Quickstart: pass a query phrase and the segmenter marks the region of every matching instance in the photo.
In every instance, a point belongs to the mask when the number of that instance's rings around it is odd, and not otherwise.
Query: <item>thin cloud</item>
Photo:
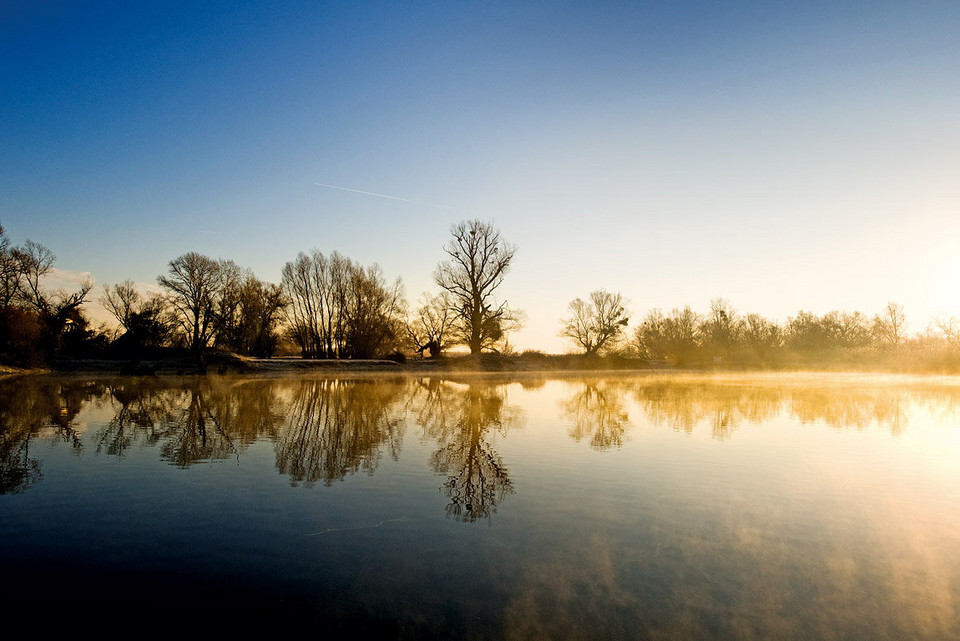
[[[92,273],[88,271],[74,271],[61,269],[53,267],[46,275],[44,279],[44,284],[49,287],[60,288],[76,286],[81,285],[86,282],[94,282]]]

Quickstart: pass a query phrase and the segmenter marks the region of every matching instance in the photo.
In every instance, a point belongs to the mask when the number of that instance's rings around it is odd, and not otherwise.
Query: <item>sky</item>
[[[100,296],[103,285],[130,279],[149,287],[175,257],[190,251],[232,260],[277,283],[283,266],[303,250],[338,251],[363,264],[379,263],[388,278],[402,277],[410,303],[437,289],[432,277],[453,223],[474,218],[492,222],[519,251],[499,294],[528,317],[525,328],[510,337],[515,348],[561,352],[571,348],[557,334],[569,301],[598,289],[620,292],[630,301],[631,327],[651,310],[688,306],[705,313],[712,298],[725,297],[736,310],[783,321],[800,310],[881,312],[890,300],[904,306],[910,332],[922,331],[936,318],[960,314],[960,2],[940,2],[412,2],[161,2],[0,0],[0,221],[14,244],[30,238],[54,250],[60,280],[89,274]]]

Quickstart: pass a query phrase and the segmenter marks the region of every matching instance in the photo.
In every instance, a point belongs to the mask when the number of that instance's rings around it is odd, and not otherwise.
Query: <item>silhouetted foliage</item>
[[[402,337],[404,302],[402,283],[398,277],[391,285],[387,283],[379,266],[364,267],[335,252],[328,258],[316,250],[310,254],[300,253],[295,261],[287,263],[283,268],[282,285],[289,302],[286,317],[289,334],[300,348],[303,356],[310,358],[371,358],[394,350]]]
[[[194,252],[190,252],[170,261],[168,275],[157,277],[158,284],[168,290],[180,329],[184,333],[190,350],[199,358],[239,304],[240,269],[233,261],[215,260]]]
[[[263,358],[272,356],[276,350],[280,337],[278,333],[282,310],[287,306],[286,298],[280,286],[262,281],[248,273],[237,291],[237,304],[229,307],[229,313],[223,320],[221,329],[216,338],[215,344],[229,349],[237,353]]]
[[[0,352],[7,361],[23,365],[35,365],[57,354],[72,352],[96,334],[90,329],[81,309],[92,287],[90,280],[82,282],[79,290],[70,293],[63,290],[51,291],[44,284],[53,269],[55,257],[52,251],[38,243],[28,240],[21,246],[12,247],[0,225]]]
[[[133,281],[127,280],[114,285],[107,285],[100,301],[104,308],[114,316],[123,332],[114,343],[115,349],[122,355],[136,360],[142,357],[145,348],[161,346],[171,337],[177,322],[167,298],[157,293],[145,298],[137,289]]]
[[[447,348],[454,321],[456,317],[452,311],[451,299],[448,292],[444,291],[435,296],[423,295],[422,304],[406,318],[405,329],[415,351],[422,355],[428,351],[430,358],[439,358],[443,350]]]

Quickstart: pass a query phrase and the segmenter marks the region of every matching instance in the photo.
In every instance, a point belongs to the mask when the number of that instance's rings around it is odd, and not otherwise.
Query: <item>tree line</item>
[[[104,286],[99,301],[117,322],[117,328],[94,327],[83,310],[94,288],[87,280],[73,292],[46,288],[56,258],[49,249],[31,240],[14,247],[0,226],[0,360],[17,365],[37,365],[59,357],[110,356],[138,361],[162,350],[179,349],[193,356],[202,370],[210,348],[258,357],[295,352],[306,358],[352,359],[386,357],[401,359],[412,353],[436,359],[452,346],[463,345],[474,355],[486,351],[510,351],[508,335],[524,323],[524,315],[498,294],[518,250],[489,221],[469,220],[454,224],[433,275],[436,291],[423,293],[416,305],[408,306],[401,278],[389,280],[378,265],[364,265],[338,253],[302,252],[283,266],[280,283],[267,283],[233,261],[190,252],[173,259],[156,280],[158,291],[146,295],[130,280]],[[586,357],[618,356],[685,366],[712,364],[779,366],[819,366],[842,361],[869,365],[895,354],[908,359],[922,353],[927,362],[939,358],[945,367],[960,365],[960,321],[942,320],[924,334],[908,337],[903,307],[892,303],[872,317],[859,312],[834,311],[820,316],[803,310],[783,323],[752,313],[740,314],[724,298],[713,299],[706,314],[685,308],[649,311],[631,327],[627,301],[621,293],[600,289],[570,302],[558,333]]]

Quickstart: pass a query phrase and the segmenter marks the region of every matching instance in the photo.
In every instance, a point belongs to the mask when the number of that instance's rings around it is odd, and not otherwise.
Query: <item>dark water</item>
[[[960,639],[960,382],[952,379],[808,376],[459,377],[121,379],[43,377],[0,381],[0,602],[7,614],[62,612],[115,621],[128,616],[143,625],[188,616],[209,620],[306,622],[327,634],[372,631],[382,638],[635,639]]]

